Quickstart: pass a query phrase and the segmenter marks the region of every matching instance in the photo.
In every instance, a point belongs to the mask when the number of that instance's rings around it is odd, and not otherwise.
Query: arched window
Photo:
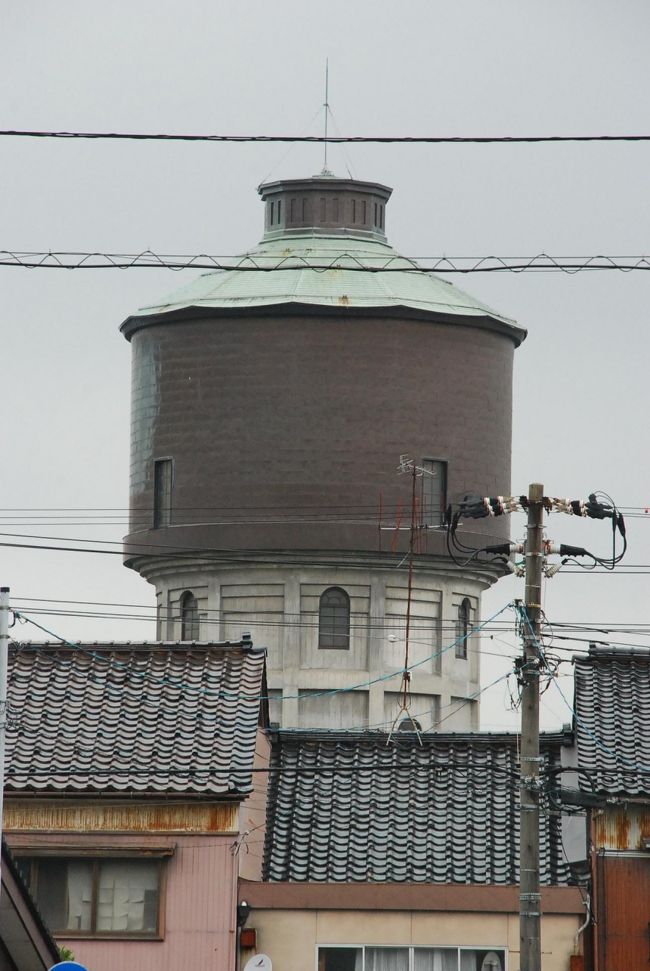
[[[464,598],[458,608],[458,612],[456,630],[456,638],[455,657],[462,659],[467,659],[468,655],[468,641],[471,628],[471,604],[468,598]]]
[[[199,624],[198,601],[191,591],[187,591],[182,595],[180,603],[181,625],[181,641],[194,641],[199,640]]]
[[[350,611],[350,600],[348,595],[342,588],[332,587],[325,590],[320,597],[319,608],[319,638],[318,645],[320,649],[349,649]]]

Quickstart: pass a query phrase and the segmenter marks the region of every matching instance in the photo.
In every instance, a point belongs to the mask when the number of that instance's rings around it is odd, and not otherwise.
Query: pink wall
[[[173,836],[177,847],[173,856],[168,859],[165,916],[165,936],[163,941],[128,941],[110,940],[98,941],[57,939],[59,944],[64,944],[74,952],[75,958],[91,971],[189,971],[194,968],[215,971],[233,971],[234,965],[236,930],[235,908],[236,904],[237,862],[232,850],[236,838],[235,834],[228,836]]]
[[[266,828],[267,793],[270,773],[263,771],[253,773],[253,791],[239,806],[239,825],[240,835],[238,839],[237,855],[239,864],[239,876],[244,879],[261,881],[262,877],[263,851]],[[265,768],[269,765],[271,744],[267,735],[258,730],[254,763],[254,768]]]

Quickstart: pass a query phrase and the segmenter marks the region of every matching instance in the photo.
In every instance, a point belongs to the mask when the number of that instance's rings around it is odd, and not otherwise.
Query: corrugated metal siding
[[[176,854],[170,859],[167,874],[166,919],[165,941],[161,942],[60,940],[72,949],[78,961],[95,971],[183,971],[189,968],[210,971],[230,971],[234,968],[236,927],[236,866],[230,837],[180,837]]]
[[[601,971],[617,971],[622,968],[637,971],[648,967],[649,941],[648,937],[650,914],[650,859],[616,859],[601,857],[598,865],[599,885],[599,909],[597,931]]]

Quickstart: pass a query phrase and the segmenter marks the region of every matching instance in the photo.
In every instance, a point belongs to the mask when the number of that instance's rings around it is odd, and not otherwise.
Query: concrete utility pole
[[[518,612],[522,628],[524,655],[517,663],[518,681],[521,688],[520,845],[520,971],[541,971],[541,923],[539,807],[540,803],[539,687],[541,673],[548,669],[541,638],[542,600],[542,576],[553,577],[564,563],[577,557],[589,557],[595,564],[612,571],[628,551],[624,518],[610,497],[601,492],[591,493],[586,500],[545,497],[543,485],[533,482],[526,497],[507,496],[481,497],[469,494],[461,500],[458,510],[449,520],[447,538],[449,552],[457,565],[463,567],[452,554],[452,546],[466,556],[468,547],[456,541],[456,530],[462,517],[476,519],[522,511],[527,511],[527,533],[525,544],[502,543],[473,550],[469,562],[480,552],[500,557],[515,551],[525,555],[525,570],[511,563],[514,574],[526,577],[524,611],[518,602]],[[612,556],[599,556],[581,547],[553,543],[543,538],[544,511],[563,513],[596,520],[612,520]],[[560,564],[548,568],[544,557],[556,553],[563,558]],[[622,541],[622,549],[617,551],[616,538],[618,532]]]
[[[543,485],[535,483],[529,486],[525,562],[526,566],[525,605],[527,620],[523,633],[524,657],[521,669],[522,701],[520,793],[520,971],[541,971],[541,904],[539,858],[539,781],[540,759],[539,734],[539,674],[542,661],[539,650],[543,559]]]

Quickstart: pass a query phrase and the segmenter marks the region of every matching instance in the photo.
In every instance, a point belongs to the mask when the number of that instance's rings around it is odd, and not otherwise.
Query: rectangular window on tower
[[[447,462],[431,459],[423,459],[421,465],[422,469],[421,512],[421,520],[423,525],[430,526],[439,526],[443,524],[447,500]]]
[[[169,458],[154,461],[154,468],[153,528],[159,528],[170,525],[171,521],[173,473],[173,460]]]

